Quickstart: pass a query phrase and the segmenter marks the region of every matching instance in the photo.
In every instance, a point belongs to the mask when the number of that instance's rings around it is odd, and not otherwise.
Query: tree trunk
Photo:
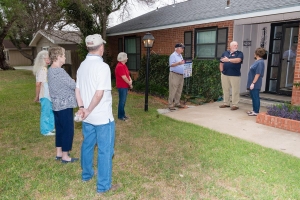
[[[18,47],[18,50],[23,56],[31,61],[31,65],[32,63],[33,65],[34,59],[33,55],[32,55],[25,53],[23,49],[19,49]],[[32,51],[33,53],[33,50]]]
[[[4,70],[8,70],[9,69],[9,65],[7,64],[4,52],[4,47],[2,43],[0,46],[0,68]]]

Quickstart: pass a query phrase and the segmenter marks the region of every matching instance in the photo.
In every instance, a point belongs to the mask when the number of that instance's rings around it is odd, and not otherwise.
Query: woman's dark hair
[[[255,55],[260,56],[258,57],[263,58],[265,56],[266,52],[266,50],[264,48],[260,47],[255,50]]]

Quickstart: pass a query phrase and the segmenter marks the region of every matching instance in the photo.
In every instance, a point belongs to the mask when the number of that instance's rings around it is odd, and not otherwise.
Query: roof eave
[[[44,37],[54,44],[55,42],[54,40],[47,36],[44,32],[40,31],[38,31],[35,35],[31,42],[30,42],[29,46],[34,47],[36,47],[37,43],[43,35],[43,37]]]
[[[150,31],[167,29],[171,28],[175,28],[193,25],[198,24],[203,24],[207,23],[224,21],[241,19],[254,17],[272,15],[277,14],[288,13],[298,11],[300,11],[300,6],[296,6],[294,7],[282,8],[280,9],[263,11],[248,13],[244,14],[234,15],[223,17],[207,19],[181,23],[168,25],[158,27],[154,27],[136,30],[121,32],[117,33],[107,34],[107,36],[113,36],[138,33]]]

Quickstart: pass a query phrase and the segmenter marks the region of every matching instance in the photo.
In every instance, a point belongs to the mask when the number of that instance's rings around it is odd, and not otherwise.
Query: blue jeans
[[[124,110],[127,97],[128,92],[128,88],[118,88],[119,97],[118,112],[118,119],[122,119],[126,116],[125,114],[125,110]]]
[[[259,113],[260,106],[260,102],[259,91],[261,90],[257,89],[254,89],[250,90],[250,93],[252,100],[253,111],[256,113]]]
[[[40,125],[40,130],[43,135],[48,133],[54,130],[54,116],[52,108],[52,103],[49,99],[45,98],[41,98],[40,100],[41,106]]]
[[[102,125],[93,125],[88,123],[82,122],[82,130],[84,139],[83,140],[81,150],[81,156],[82,178],[83,181],[87,181],[91,179],[94,175],[93,163],[94,157],[94,150],[96,143],[98,148],[97,169],[98,172],[97,177],[97,192],[106,192],[111,188],[112,184],[112,158],[114,154],[115,129],[115,121],[110,122]]]

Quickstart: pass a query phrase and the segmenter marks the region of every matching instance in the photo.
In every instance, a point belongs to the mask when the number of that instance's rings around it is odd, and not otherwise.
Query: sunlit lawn
[[[96,195],[96,179],[86,183],[81,182],[81,173],[80,162],[73,164],[63,164],[54,160],[55,154],[54,137],[44,137],[39,132],[39,121],[40,105],[33,102],[35,91],[35,79],[30,71],[20,70],[13,71],[0,71],[0,163],[0,199],[101,199],[211,199],[300,199],[300,159],[201,127],[183,122],[179,122],[157,113],[156,109],[166,107],[161,101],[150,97],[149,102],[149,111],[144,113],[144,95],[131,93],[128,97],[126,108],[130,120],[126,122],[116,120],[116,137],[113,173],[113,183],[119,183],[122,187],[114,193],[109,192],[102,197]],[[80,150],[82,138],[80,124],[76,123],[76,131],[71,156],[80,157]],[[114,99],[113,108],[115,116],[117,111],[117,91],[113,90]]]

